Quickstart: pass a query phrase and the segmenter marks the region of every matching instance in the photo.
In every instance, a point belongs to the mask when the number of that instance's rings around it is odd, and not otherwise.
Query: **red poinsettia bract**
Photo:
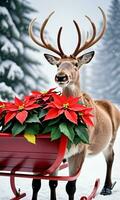
[[[92,112],[93,108],[88,107],[84,107],[86,108],[82,110],[83,111],[79,113],[80,116],[85,124],[89,126],[94,126],[94,124],[91,118],[95,117],[93,116],[95,115],[91,114],[91,110]]]
[[[28,95],[29,99],[33,99],[37,101],[38,100],[40,100],[44,102],[48,101],[52,96],[55,92],[55,90],[54,92],[55,88],[53,88],[47,91],[32,91],[32,93],[29,97]]]
[[[45,117],[44,120],[48,120],[53,119],[63,114],[64,114],[67,119],[72,122],[76,124],[77,124],[78,118],[78,116],[76,112],[79,111],[79,112],[85,109],[85,106],[79,104],[79,98],[70,96],[71,97],[68,97],[61,95],[62,96],[56,95],[54,93],[53,97],[53,101],[49,103],[48,104],[45,108],[49,108],[48,112]]]
[[[0,116],[2,114],[5,109],[6,105],[5,102],[0,102]]]
[[[6,124],[10,121],[11,121],[15,116],[17,120],[22,124],[23,124],[26,119],[28,115],[28,111],[36,108],[40,107],[40,105],[35,103],[35,100],[30,100],[26,99],[22,101],[23,100],[21,100],[16,97],[15,98],[14,104],[13,102],[8,103],[10,102],[6,103],[6,109],[5,107],[7,114],[5,116],[5,124]]]

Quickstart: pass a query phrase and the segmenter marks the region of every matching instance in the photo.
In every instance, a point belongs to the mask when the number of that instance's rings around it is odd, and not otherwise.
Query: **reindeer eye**
[[[77,67],[78,67],[78,62],[74,63],[74,66]]]
[[[57,68],[59,67],[59,64],[56,64]]]

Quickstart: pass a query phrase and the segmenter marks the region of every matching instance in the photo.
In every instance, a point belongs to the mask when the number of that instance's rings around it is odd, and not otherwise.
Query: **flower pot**
[[[40,135],[40,133],[37,137],[37,141],[35,145],[30,143],[21,135],[14,137],[13,138],[12,134],[6,133],[0,133],[0,171],[4,171],[17,172],[15,171],[23,172],[27,172],[38,173],[43,175],[52,174],[60,165],[64,157],[65,152],[66,150],[67,142],[67,138],[63,135],[60,140],[51,141],[50,136],[49,134]]]

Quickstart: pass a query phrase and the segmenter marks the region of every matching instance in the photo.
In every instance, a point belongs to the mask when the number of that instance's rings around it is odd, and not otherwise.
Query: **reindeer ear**
[[[90,62],[93,57],[95,53],[96,52],[92,51],[83,55],[78,58],[77,59],[80,66],[83,64],[86,64]]]
[[[52,55],[48,54],[44,54],[45,57],[49,63],[53,65],[57,65],[59,61],[59,58],[56,57]]]

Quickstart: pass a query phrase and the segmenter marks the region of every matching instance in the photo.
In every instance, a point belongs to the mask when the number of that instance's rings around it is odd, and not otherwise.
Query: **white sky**
[[[38,23],[42,23],[45,18],[53,11],[55,11],[55,13],[51,18],[49,24],[48,22],[47,31],[48,31],[51,38],[55,41],[56,39],[57,32],[60,26],[63,26],[62,41],[63,48],[69,53],[73,50],[76,44],[76,32],[75,28],[73,24],[73,19],[74,19],[81,25],[81,29],[83,30],[87,29],[88,31],[90,30],[90,26],[88,22],[84,16],[87,15],[95,22],[97,27],[99,28],[99,22],[101,21],[102,17],[100,12],[98,8],[99,5],[105,12],[107,14],[108,7],[110,4],[111,0],[58,0],[31,0],[31,2],[36,10],[38,10],[38,13],[36,13],[37,21]]]

